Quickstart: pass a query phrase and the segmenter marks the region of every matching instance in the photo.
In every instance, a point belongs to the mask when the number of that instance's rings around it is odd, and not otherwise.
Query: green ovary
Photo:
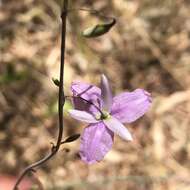
[[[111,116],[109,113],[103,110],[102,113],[97,115],[96,118],[98,120],[104,120],[110,118]]]

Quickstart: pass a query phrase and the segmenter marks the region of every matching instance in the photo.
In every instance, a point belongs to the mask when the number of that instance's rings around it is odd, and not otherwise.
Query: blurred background
[[[135,140],[129,143],[124,141],[116,136],[113,148],[102,162],[89,166],[82,162],[78,155],[80,140],[63,146],[57,156],[39,169],[36,174],[39,179],[46,189],[75,190],[113,190],[117,189],[126,190],[190,190],[190,184],[190,39],[190,1],[186,0],[89,0],[70,0],[70,7],[75,8],[80,7],[99,10],[102,14],[116,17],[117,23],[109,33],[96,39],[84,39],[80,34],[82,30],[102,21],[96,17],[85,12],[71,12],[68,18],[65,75],[65,90],[68,95],[71,82],[77,80],[88,82],[98,85],[101,73],[105,73],[109,79],[115,94],[127,90],[131,91],[137,88],[143,88],[152,93],[153,97],[153,104],[150,111],[141,119],[127,126],[132,133]],[[5,183],[5,177],[16,176],[28,165],[42,158],[49,150],[51,146],[50,142],[55,142],[58,124],[57,103],[58,88],[51,81],[51,77],[59,78],[60,48],[60,8],[58,0],[0,0],[0,184]],[[64,124],[64,138],[74,133],[81,133],[85,125],[74,120],[65,113]],[[70,102],[66,101],[65,110],[70,106]]]

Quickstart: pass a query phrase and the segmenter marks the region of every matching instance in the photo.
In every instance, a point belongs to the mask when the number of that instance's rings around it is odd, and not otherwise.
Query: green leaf
[[[100,36],[108,32],[109,32],[109,31],[112,27],[113,26],[115,25],[116,21],[114,18],[113,19],[110,23],[98,24],[95,26],[87,28],[87,29],[82,32],[82,36],[86,37],[87,38],[99,37]]]

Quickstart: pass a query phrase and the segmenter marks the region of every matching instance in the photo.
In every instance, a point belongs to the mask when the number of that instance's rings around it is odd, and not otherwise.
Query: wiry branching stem
[[[62,141],[63,131],[64,126],[63,123],[63,108],[65,101],[63,84],[64,82],[64,72],[65,54],[65,48],[66,30],[66,21],[68,5],[68,0],[64,0],[62,14],[61,13],[62,25],[62,32],[61,51],[61,55],[60,74],[59,95],[59,102],[58,106],[59,114],[59,129],[57,141],[56,145],[53,145],[52,149],[51,149],[50,153],[40,160],[36,162],[25,168],[25,169],[21,174],[17,180],[13,188],[13,190],[17,190],[19,189],[18,187],[21,182],[26,175],[30,172],[36,171],[34,170],[52,158],[58,151],[60,147]]]

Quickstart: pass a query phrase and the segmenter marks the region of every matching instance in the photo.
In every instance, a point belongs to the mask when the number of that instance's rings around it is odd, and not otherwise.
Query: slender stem
[[[35,169],[43,164],[52,158],[58,151],[60,147],[62,139],[63,133],[63,107],[65,102],[64,93],[63,82],[64,84],[64,70],[65,52],[65,48],[66,30],[66,21],[68,5],[68,0],[64,0],[64,2],[61,16],[62,22],[62,29],[61,54],[60,74],[59,95],[59,102],[58,106],[59,114],[59,129],[57,141],[56,145],[54,145],[48,155],[45,156],[45,157],[38,161],[25,168],[17,180],[13,188],[13,190],[17,190],[19,189],[18,186],[26,175],[30,172],[35,170]]]
[[[56,150],[58,150],[60,146],[62,140],[63,128],[63,107],[65,102],[64,91],[63,85],[64,83],[64,70],[65,54],[65,50],[66,32],[66,21],[68,5],[68,0],[64,0],[63,11],[61,16],[62,20],[62,38],[61,47],[61,58],[60,71],[60,75],[59,92],[59,102],[58,106],[59,112],[59,132],[57,141]]]

